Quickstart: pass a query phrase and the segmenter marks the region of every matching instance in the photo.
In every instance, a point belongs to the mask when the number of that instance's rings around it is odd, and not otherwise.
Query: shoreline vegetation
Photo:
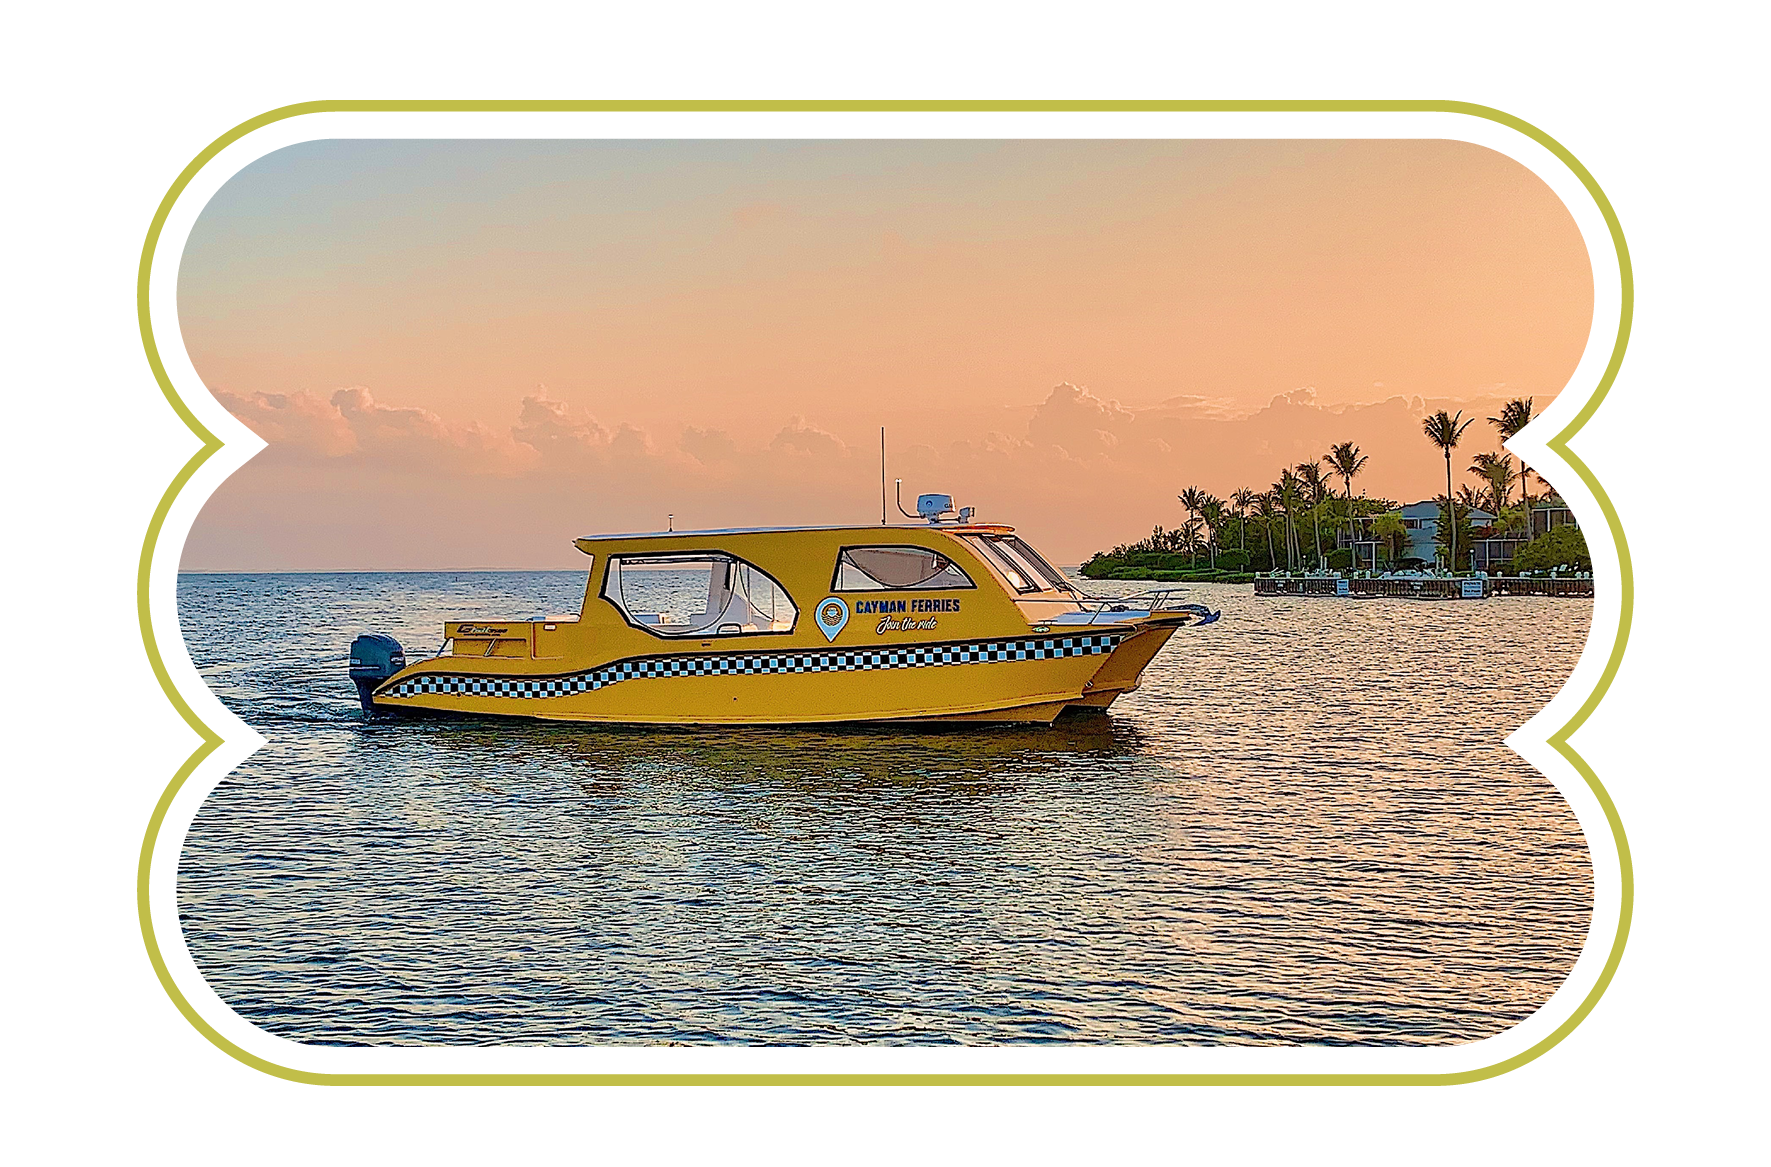
[[[1445,460],[1447,491],[1435,497],[1436,517],[1406,520],[1396,501],[1353,494],[1352,485],[1369,460],[1353,442],[1342,442],[1317,459],[1282,468],[1278,479],[1263,492],[1242,487],[1223,500],[1193,485],[1176,496],[1189,517],[1173,530],[1158,525],[1147,538],[1092,555],[1078,570],[1087,579],[1130,581],[1249,583],[1264,575],[1335,575],[1426,571],[1446,575],[1473,574],[1472,556],[1478,540],[1511,540],[1511,559],[1485,574],[1533,575],[1590,572],[1593,566],[1582,534],[1572,523],[1534,531],[1533,510],[1559,501],[1548,481],[1505,453],[1478,453],[1466,470],[1481,485],[1454,486],[1452,454],[1475,419],[1439,411],[1423,420],[1423,436]],[[1516,398],[1487,420],[1504,444],[1534,418],[1532,398]],[[1431,526],[1431,560],[1424,553],[1422,530]],[[1533,498],[1530,486],[1534,477],[1545,493]]]

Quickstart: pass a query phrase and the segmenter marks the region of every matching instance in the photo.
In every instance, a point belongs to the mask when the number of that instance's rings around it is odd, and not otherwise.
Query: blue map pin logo
[[[833,641],[846,625],[851,615],[846,601],[839,597],[831,596],[818,603],[815,614],[815,621],[826,637],[827,641]]]

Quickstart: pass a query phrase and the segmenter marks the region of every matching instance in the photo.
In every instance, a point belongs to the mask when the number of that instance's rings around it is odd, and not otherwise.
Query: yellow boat
[[[931,520],[929,524],[732,530],[595,536],[574,541],[591,562],[582,610],[575,618],[447,621],[440,655],[408,665],[396,640],[372,634],[356,638],[350,668],[366,713],[446,714],[622,724],[680,725],[920,722],[1049,723],[1067,709],[1103,710],[1135,687],[1145,667],[1179,627],[1218,618],[1203,606],[1177,603],[1174,591],[1107,600],[1086,597],[1008,525]]]

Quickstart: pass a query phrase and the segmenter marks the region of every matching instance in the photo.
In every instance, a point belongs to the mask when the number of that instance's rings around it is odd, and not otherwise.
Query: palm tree
[[[1405,555],[1408,548],[1408,534],[1400,515],[1395,512],[1387,512],[1377,516],[1370,526],[1371,536],[1384,544],[1388,558],[1392,563],[1400,561]]]
[[[1290,470],[1285,470],[1278,481],[1270,485],[1269,494],[1274,503],[1275,515],[1280,521],[1281,544],[1286,548],[1286,568],[1289,572],[1292,567],[1291,524],[1287,502],[1292,490],[1290,483]]]
[[[1180,530],[1180,550],[1189,556],[1193,566],[1197,567],[1197,555],[1201,545],[1201,520],[1197,518],[1189,518]]]
[[[1318,461],[1298,463],[1296,470],[1302,486],[1306,503],[1311,512],[1314,528],[1315,565],[1319,570],[1323,564],[1320,539],[1320,506],[1327,497],[1328,489],[1323,473],[1322,463]]]
[[[1215,568],[1216,553],[1218,548],[1218,537],[1225,518],[1225,507],[1223,501],[1208,494],[1201,502],[1200,513],[1206,527],[1208,563]]]
[[[1285,521],[1285,540],[1287,551],[1287,570],[1294,570],[1302,553],[1297,544],[1295,517],[1301,483],[1290,468],[1285,468],[1273,488]]]
[[[1515,480],[1511,457],[1503,454],[1481,453],[1475,456],[1468,470],[1485,481],[1489,490],[1489,501],[1492,505],[1498,522],[1507,509],[1510,501],[1511,488]]]
[[[1188,513],[1189,517],[1194,518],[1199,517],[1204,502],[1209,496],[1196,486],[1188,486],[1177,498]]]
[[[1255,502],[1258,497],[1254,491],[1244,487],[1237,490],[1231,497],[1231,501],[1240,520],[1241,550],[1246,554],[1246,537],[1247,515],[1248,510]]]
[[[1453,542],[1461,542],[1460,536],[1466,533],[1461,530],[1457,506],[1463,502],[1462,526],[1469,526],[1468,511],[1474,508],[1468,505],[1470,490],[1464,486],[1465,499],[1449,499],[1444,495],[1435,496],[1433,501],[1437,509],[1437,529],[1434,536],[1435,544],[1445,548],[1448,556]],[[1468,533],[1473,537],[1473,531]]]
[[[1503,444],[1509,441],[1527,426],[1533,420],[1533,398],[1514,398],[1504,405],[1499,415],[1486,419],[1497,428]],[[1519,479],[1526,520],[1526,536],[1531,537],[1531,500],[1529,492],[1529,477],[1531,472],[1521,457]]]
[[[1457,563],[1456,519],[1452,480],[1451,452],[1458,444],[1463,434],[1475,419],[1461,420],[1461,409],[1454,417],[1441,410],[1423,420],[1423,431],[1428,440],[1442,451],[1445,459],[1447,480],[1446,503],[1451,508],[1450,515],[1448,551],[1450,568],[1455,572]]]
[[[1254,501],[1257,512],[1257,517],[1261,519],[1269,547],[1269,570],[1275,570],[1277,565],[1276,551],[1274,545],[1272,524],[1277,513],[1275,507],[1275,496],[1268,491],[1255,496]]]
[[[1362,455],[1356,445],[1349,441],[1336,444],[1325,458],[1332,472],[1343,479],[1346,500],[1348,505],[1348,517],[1350,542],[1357,542],[1357,532],[1354,526],[1351,502],[1351,480],[1362,471],[1369,457]]]

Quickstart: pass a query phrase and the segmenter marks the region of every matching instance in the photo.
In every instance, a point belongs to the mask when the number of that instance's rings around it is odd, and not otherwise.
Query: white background
[[[1265,6],[1243,18],[1176,7],[993,6],[670,6],[651,20],[618,10],[309,4],[298,8],[178,6],[13,18],[8,28],[5,313],[9,405],[6,602],[18,648],[6,676],[8,1001],[9,1146],[64,1161],[160,1153],[186,1161],[510,1161],[530,1158],[1103,1160],[1147,1156],[1287,1161],[1524,1161],[1718,1155],[1752,1134],[1761,1101],[1764,753],[1755,721],[1764,700],[1760,587],[1763,483],[1765,284],[1763,34],[1745,7],[1691,6],[1634,22],[1623,8],[1481,5],[1433,16],[1414,6]],[[1618,978],[1582,1028],[1540,1060],[1494,1081],[1454,1088],[341,1089],[284,1084],[231,1061],[189,1027],[162,993],[143,953],[135,915],[135,857],[153,801],[196,741],[162,698],[139,647],[133,575],[146,522],[165,485],[196,446],[154,387],[136,334],[134,274],[148,219],[176,173],[215,136],[252,115],[304,99],[397,97],[524,98],[1409,98],[1477,101],[1524,117],[1567,145],[1601,181],[1622,220],[1635,264],[1638,312],[1622,377],[1574,447],[1608,488],[1631,538],[1639,588],[1629,653],[1606,704],[1574,741],[1609,786],[1629,831],[1637,870],[1636,924]]]

